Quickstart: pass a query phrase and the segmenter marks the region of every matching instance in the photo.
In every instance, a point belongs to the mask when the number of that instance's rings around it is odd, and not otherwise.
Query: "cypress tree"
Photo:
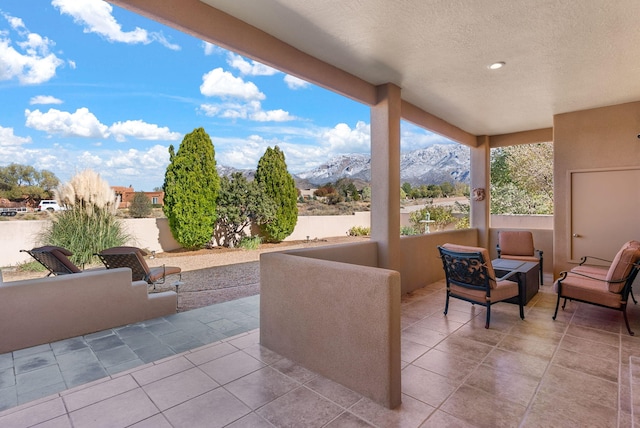
[[[293,178],[289,173],[286,165],[284,153],[280,150],[278,146],[274,148],[269,147],[259,161],[255,177],[256,181],[262,184],[265,192],[275,203],[276,207],[276,213],[273,220],[260,226],[261,231],[264,236],[266,242],[279,242],[283,240],[292,233],[297,222],[298,213],[297,202],[297,192]]]
[[[183,248],[194,249],[200,248],[211,240],[216,220],[216,200],[220,190],[220,180],[216,169],[215,152],[211,139],[203,128],[198,128],[185,136],[176,154],[173,145],[169,146],[170,162],[166,170],[163,188],[165,193],[163,211],[168,219],[170,228],[175,239]]]

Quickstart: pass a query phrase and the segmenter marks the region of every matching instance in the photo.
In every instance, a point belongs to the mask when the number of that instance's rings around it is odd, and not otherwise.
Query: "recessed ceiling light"
[[[496,70],[501,68],[507,64],[504,62],[495,62],[488,66],[488,68],[492,70]]]

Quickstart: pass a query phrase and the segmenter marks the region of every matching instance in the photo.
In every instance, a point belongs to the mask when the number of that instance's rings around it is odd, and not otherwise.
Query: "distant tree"
[[[414,230],[420,231],[420,233],[424,233],[426,227],[426,223],[421,222],[427,219],[427,213],[429,213],[429,220],[433,221],[432,225],[437,231],[444,230],[446,226],[447,226],[457,221],[453,214],[453,210],[451,206],[431,205],[427,205],[427,206],[417,211],[412,212],[410,215],[410,222],[413,226]]]
[[[410,195],[412,191],[412,187],[410,183],[406,182],[404,183],[403,183],[401,187],[405,194],[406,195]]]
[[[129,207],[129,214],[134,218],[145,218],[150,216],[152,212],[152,203],[150,199],[144,192],[140,191],[135,193],[130,206]]]
[[[220,189],[220,180],[216,169],[215,152],[210,138],[203,128],[198,128],[185,136],[176,154],[173,145],[169,146],[170,162],[166,170],[163,188],[165,193],[163,210],[168,219],[170,228],[174,237],[179,244],[188,249],[202,248],[212,238],[216,217],[216,202]]]
[[[59,183],[58,178],[51,172],[47,170],[38,171],[34,167],[13,163],[5,167],[0,167],[0,196],[13,200],[27,200],[38,201],[42,199],[49,199],[53,197],[53,191]]]
[[[371,200],[371,188],[368,186],[367,186],[362,189],[362,196],[361,196],[363,201],[370,202]]]
[[[276,210],[275,202],[265,193],[263,185],[255,180],[249,181],[239,172],[235,172],[229,177],[221,176],[221,188],[217,203],[217,218],[215,234],[217,243],[226,247],[236,247],[247,235],[244,230],[253,223],[260,226],[269,222],[275,218]]]
[[[269,147],[259,161],[255,177],[256,181],[264,186],[265,194],[272,198],[276,205],[276,211],[275,218],[271,221],[262,225],[260,228],[265,238],[265,242],[279,242],[283,240],[292,233],[297,222],[298,210],[296,202],[297,200],[297,193],[294,180],[290,173],[288,172],[284,154],[277,145],[273,149]]]
[[[553,214],[553,143],[540,143],[538,144],[528,144],[506,147],[492,150],[491,157],[491,214]]]

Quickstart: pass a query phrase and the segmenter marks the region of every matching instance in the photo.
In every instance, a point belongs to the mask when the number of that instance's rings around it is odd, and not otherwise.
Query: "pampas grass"
[[[40,240],[43,244],[64,247],[74,254],[69,258],[78,265],[88,264],[94,261],[94,254],[107,248],[124,245],[130,238],[115,215],[117,208],[117,200],[115,194],[107,182],[92,170],[86,170],[73,177],[70,181],[59,186],[54,192],[60,205],[67,209],[57,213],[53,218],[51,223],[41,231]]]

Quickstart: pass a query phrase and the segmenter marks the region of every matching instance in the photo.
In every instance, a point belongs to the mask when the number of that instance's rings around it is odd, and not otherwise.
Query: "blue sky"
[[[290,173],[307,171],[342,153],[370,153],[369,108],[346,98],[100,0],[1,0],[0,8],[0,167],[14,162],[52,171],[64,182],[88,167],[97,172],[113,186],[132,186],[137,190],[149,190],[162,186],[170,143],[177,149],[184,135],[202,126],[213,140],[218,164],[240,168],[254,168],[267,147],[278,145],[284,152]],[[402,151],[414,150],[446,139],[403,122],[402,133]]]

